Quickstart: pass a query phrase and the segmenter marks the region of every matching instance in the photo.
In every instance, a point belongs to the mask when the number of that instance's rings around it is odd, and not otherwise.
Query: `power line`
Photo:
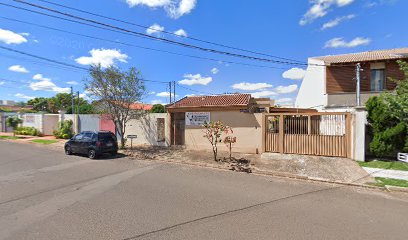
[[[152,36],[144,33],[137,32],[120,27],[85,18],[71,14],[46,7],[39,5],[27,2],[20,0],[12,0],[12,1],[20,3],[27,5],[44,10],[48,11],[79,20],[89,22],[106,27],[115,29],[133,34],[136,36],[141,36],[145,37],[149,39],[163,42],[180,46],[188,48],[193,49],[219,54],[225,55],[233,57],[243,58],[251,60],[266,62],[270,62],[280,64],[293,65],[304,66],[308,63],[300,63],[269,59],[251,56],[223,51],[218,50],[199,46],[180,42],[164,38]],[[11,6],[13,5],[3,4],[2,5]]]
[[[154,29],[150,27],[123,20],[92,12],[83,10],[54,2],[45,0],[36,0],[38,1],[46,3],[68,9],[83,13],[89,14],[90,15],[99,17],[126,24],[146,29],[151,29],[160,32],[180,37],[180,36],[174,33],[168,31],[162,30]],[[200,42],[214,45],[244,52],[260,55],[276,58],[278,59],[292,61],[302,63],[302,61],[300,61],[288,58],[285,58],[273,55],[258,52],[241,48],[234,47],[223,44],[213,42],[205,40],[200,39],[195,37],[187,36],[183,36],[183,38],[185,38]]]
[[[13,49],[6,47],[0,46],[0,50],[1,49],[8,51],[17,53],[35,58],[50,62],[61,65],[74,68],[83,70],[87,72],[89,71],[89,69],[82,67],[81,67],[66,63],[51,59],[40,56],[25,52]],[[151,82],[168,84],[169,82],[162,81],[152,80],[142,78],[139,80],[144,81]]]
[[[199,59],[217,62],[221,62],[230,64],[234,64],[247,66],[254,67],[268,68],[277,69],[285,69],[287,68],[262,65],[251,64],[247,63],[230,61],[226,61],[212,58],[202,57],[194,55],[184,54],[155,48],[147,47],[124,42],[111,40],[104,38],[97,37],[84,34],[77,33],[61,29],[33,23],[28,22],[16,19],[5,17],[0,17],[1,18],[7,20],[21,23],[38,27],[54,31],[56,31],[79,36],[108,42],[116,44],[119,44],[127,46],[153,51],[166,53],[175,55],[182,56]]]
[[[192,89],[184,86],[177,83],[176,83],[178,87],[180,87],[186,90],[187,90],[198,93],[208,95],[221,95],[223,94],[218,94],[206,92]]]

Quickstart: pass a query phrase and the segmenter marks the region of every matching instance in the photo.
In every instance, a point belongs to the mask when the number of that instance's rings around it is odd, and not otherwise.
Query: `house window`
[[[157,129],[157,140],[158,142],[162,142],[165,141],[165,119],[163,118],[158,118],[156,119]]]
[[[384,90],[385,82],[385,74],[384,69],[371,69],[371,91],[382,91]]]

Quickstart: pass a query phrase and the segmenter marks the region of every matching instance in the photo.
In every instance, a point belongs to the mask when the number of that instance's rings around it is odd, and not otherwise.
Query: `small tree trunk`
[[[229,156],[230,162],[232,159],[232,152],[231,154],[232,150],[232,144],[230,141],[229,146]]]
[[[217,145],[215,144],[214,143],[213,147],[214,161],[217,161],[217,151],[218,153],[217,149]]]

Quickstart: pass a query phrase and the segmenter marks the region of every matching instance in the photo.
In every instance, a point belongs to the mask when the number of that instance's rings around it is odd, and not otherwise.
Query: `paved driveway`
[[[408,239],[408,204],[406,195],[371,191],[355,188],[342,187],[237,173],[150,162],[133,161],[126,158],[91,160],[77,156],[65,156],[62,151],[55,151],[37,147],[30,144],[22,144],[0,141],[0,239],[181,239],[360,239]]]

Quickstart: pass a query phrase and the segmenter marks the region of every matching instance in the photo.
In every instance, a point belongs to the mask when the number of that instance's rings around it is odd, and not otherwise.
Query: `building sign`
[[[408,164],[408,153],[398,153],[398,161],[407,162]]]
[[[210,112],[186,112],[185,115],[185,122],[186,126],[201,126],[205,123],[210,121]]]

